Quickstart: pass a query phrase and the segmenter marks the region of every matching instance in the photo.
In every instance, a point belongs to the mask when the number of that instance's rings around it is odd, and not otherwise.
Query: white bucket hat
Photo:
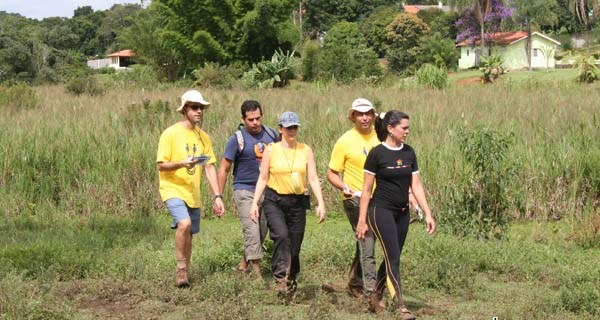
[[[176,110],[176,111],[181,112],[186,103],[191,102],[197,103],[201,104],[205,106],[209,106],[210,102],[206,101],[203,97],[201,93],[196,90],[190,90],[186,92],[181,96],[181,105]]]

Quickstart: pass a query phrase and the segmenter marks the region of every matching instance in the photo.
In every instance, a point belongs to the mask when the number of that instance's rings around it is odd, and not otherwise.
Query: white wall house
[[[489,34],[485,50],[484,55],[497,54],[503,57],[504,61],[504,68],[512,70],[528,68],[526,44],[527,44],[528,33],[524,31],[518,31],[516,32],[501,32]],[[531,64],[532,68],[555,68],[555,61],[554,57],[557,49],[560,44],[558,41],[538,32],[532,32],[531,37]],[[461,51],[461,55],[459,61],[459,69],[466,69],[478,66],[481,55],[480,50],[480,40],[475,41],[464,41],[457,44]]]

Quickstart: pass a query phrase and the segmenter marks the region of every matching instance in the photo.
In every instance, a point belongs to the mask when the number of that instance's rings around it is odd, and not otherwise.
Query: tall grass
[[[265,110],[265,123],[275,127],[278,114],[286,110],[298,111],[302,121],[300,139],[314,147],[320,177],[324,177],[331,149],[337,138],[352,125],[346,120],[348,107],[355,97],[365,97],[380,103],[380,110],[401,109],[411,116],[411,132],[408,143],[415,147],[426,189],[435,212],[439,214],[450,211],[456,191],[468,177],[468,169],[460,150],[458,132],[464,129],[487,127],[514,134],[514,139],[507,152],[507,160],[516,170],[503,176],[508,191],[509,211],[516,218],[562,219],[581,216],[583,211],[597,210],[600,190],[600,125],[598,101],[600,91],[595,87],[583,87],[564,82],[542,86],[505,83],[491,86],[454,87],[443,91],[424,91],[390,87],[294,85],[294,89],[245,91],[205,89],[203,93],[212,104],[205,117],[204,128],[212,137],[216,155],[221,155],[225,142],[240,121],[239,107],[244,99],[260,100]],[[174,110],[184,88],[169,88],[151,91],[115,89],[100,97],[70,96],[60,87],[36,87],[43,107],[3,113],[0,123],[0,184],[3,194],[0,205],[6,217],[43,210],[88,215],[96,213],[125,214],[132,212],[147,214],[162,206],[158,196],[155,157],[158,138],[162,130],[181,118]],[[339,203],[339,194],[324,182],[326,200],[331,205]],[[229,192],[225,202],[231,204]]]

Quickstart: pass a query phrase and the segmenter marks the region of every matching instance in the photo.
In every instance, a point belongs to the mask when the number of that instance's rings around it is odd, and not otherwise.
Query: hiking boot
[[[378,313],[382,312],[385,308],[385,304],[381,296],[375,293],[374,293],[370,295],[368,299],[369,311],[374,313]]]
[[[346,289],[347,293],[351,296],[356,298],[360,298],[364,297],[364,295],[362,287],[350,285],[348,285]]]
[[[178,267],[176,273],[176,278],[175,285],[180,288],[187,287],[189,286],[188,271],[187,267],[183,266],[185,267]]]
[[[260,262],[259,260],[252,260],[250,261],[250,265],[252,272],[252,274],[258,279],[262,279],[261,271]]]
[[[277,279],[271,288],[274,291],[279,294],[285,294],[287,291],[287,287],[286,280],[284,279]]]

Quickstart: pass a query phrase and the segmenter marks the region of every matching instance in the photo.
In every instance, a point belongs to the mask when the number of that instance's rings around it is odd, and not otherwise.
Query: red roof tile
[[[109,54],[108,57],[130,57],[135,56],[135,54],[132,50],[128,49],[124,50]]]
[[[499,32],[490,34],[486,34],[486,42],[490,41],[495,44],[500,45],[508,45],[514,42],[527,37],[527,31],[517,31],[515,32]],[[476,41],[470,40],[466,40],[461,42],[456,45],[458,46],[479,45],[481,40],[477,39]]]
[[[417,6],[411,5],[404,5],[404,9],[406,13],[408,13],[417,14],[420,10]]]

